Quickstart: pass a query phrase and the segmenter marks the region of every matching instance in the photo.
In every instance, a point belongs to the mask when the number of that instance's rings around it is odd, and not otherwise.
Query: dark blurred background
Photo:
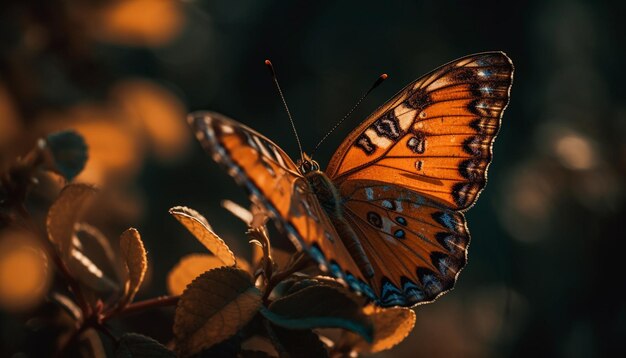
[[[626,307],[623,272],[626,163],[626,108],[624,100],[624,5],[582,0],[564,1],[326,1],[126,0],[4,0],[0,8],[0,163],[3,167],[33,146],[38,137],[55,130],[72,128],[84,135],[90,148],[90,162],[77,180],[96,183],[114,193],[99,226],[113,238],[129,225],[139,227],[150,255],[151,270],[140,299],[165,293],[166,272],[185,254],[204,251],[166,212],[171,206],[186,205],[201,211],[240,256],[249,255],[243,225],[219,206],[224,198],[246,203],[242,190],[201,150],[183,119],[188,111],[203,109],[217,110],[258,130],[295,156],[298,150],[288,120],[263,61],[272,59],[306,150],[310,150],[382,72],[391,76],[321,148],[316,158],[324,166],[345,135],[365,116],[410,81],[444,63],[468,54],[490,50],[504,50],[515,63],[515,75],[510,104],[504,115],[486,190],[467,216],[472,238],[469,264],[460,277],[457,288],[433,304],[417,307],[417,326],[407,340],[379,357],[626,356]],[[116,324],[118,329],[139,331],[165,342],[170,337],[168,312],[157,311],[135,316]],[[1,355],[13,355],[28,341],[19,317],[1,312]]]

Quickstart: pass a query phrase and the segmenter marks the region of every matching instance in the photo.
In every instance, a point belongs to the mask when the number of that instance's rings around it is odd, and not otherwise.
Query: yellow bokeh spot
[[[121,44],[132,45],[158,46],[170,42],[181,30],[184,24],[184,14],[180,2],[168,0],[131,0],[114,2],[110,5],[103,8],[99,14],[97,26],[93,27],[95,36],[102,40]]]
[[[11,311],[21,311],[30,309],[37,305],[45,296],[51,281],[51,275],[48,265],[48,260],[40,245],[32,236],[25,232],[11,231],[0,234],[0,305],[3,309]]]

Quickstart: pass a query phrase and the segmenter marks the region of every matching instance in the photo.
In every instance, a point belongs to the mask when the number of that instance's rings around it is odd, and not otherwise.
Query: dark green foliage
[[[116,358],[148,358],[152,357],[157,358],[170,358],[175,357],[174,353],[152,338],[140,334],[132,333],[127,333],[120,337],[117,349],[115,353]]]

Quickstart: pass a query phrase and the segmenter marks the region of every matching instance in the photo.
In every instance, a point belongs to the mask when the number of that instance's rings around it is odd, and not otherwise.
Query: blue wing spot
[[[405,233],[404,230],[400,229],[399,229],[394,232],[394,237],[401,239],[405,237]]]
[[[329,265],[329,268],[332,275],[337,278],[343,279],[345,277],[341,268],[335,261],[331,261]]]
[[[325,264],[326,262],[326,260],[320,249],[317,247],[318,246],[314,244],[309,248],[309,252],[313,259],[319,263],[321,263]]]
[[[350,273],[348,271],[345,276],[345,280],[350,287],[352,289],[355,291],[362,291],[359,281]]]
[[[404,226],[408,225],[407,224],[407,220],[403,217],[396,217],[396,222],[401,225]]]
[[[417,274],[421,282],[428,297],[434,297],[443,291],[443,286],[440,280],[436,276],[434,272],[426,268],[418,268]]]
[[[384,278],[382,280],[381,299],[381,303],[385,306],[403,305],[406,302],[402,294],[402,291],[394,285],[388,279]]]
[[[361,292],[362,292],[370,299],[374,301],[375,301],[378,299],[371,287],[371,286],[364,282],[360,280],[359,279],[360,288]]]
[[[385,209],[392,210],[394,209],[394,206],[392,202],[388,200],[383,200],[381,204]]]
[[[423,301],[426,297],[423,291],[419,287],[416,283],[405,277],[402,277],[401,281],[402,283],[402,290],[409,303],[414,304]]]

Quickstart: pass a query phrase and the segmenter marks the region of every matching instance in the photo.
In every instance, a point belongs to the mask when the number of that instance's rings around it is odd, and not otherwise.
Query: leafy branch
[[[3,226],[26,229],[37,237],[46,255],[54,265],[59,281],[69,294],[57,289],[48,292],[48,296],[68,313],[72,320],[71,334],[59,337],[56,356],[67,356],[90,343],[93,356],[98,356],[96,347],[102,345],[95,331],[110,339],[118,355],[132,357],[145,356],[170,357],[176,354],[187,357],[202,353],[213,356],[245,356],[254,352],[268,356],[334,356],[377,352],[391,347],[403,340],[415,323],[414,311],[404,308],[382,309],[373,306],[335,280],[324,276],[305,252],[286,253],[272,247],[266,226],[268,219],[264,209],[254,204],[249,211],[231,202],[224,202],[224,206],[247,224],[247,240],[260,252],[251,262],[235,254],[201,214],[190,208],[179,206],[170,209],[170,214],[206,248],[207,252],[183,256],[167,277],[168,295],[134,301],[143,284],[149,263],[142,238],[138,230],[131,228],[123,231],[116,246],[97,228],[85,221],[101,194],[99,190],[91,185],[70,182],[82,168],[87,158],[86,147],[77,134],[69,132],[50,135],[0,176],[2,198],[0,212]],[[134,333],[115,332],[108,325],[109,321],[140,312],[169,306],[176,307],[172,320],[173,338],[169,349],[151,338]],[[31,191],[36,188],[40,176],[51,172],[61,176],[67,181],[50,204],[43,221],[30,213],[27,205]],[[326,329],[339,329],[340,335],[328,335]],[[105,260],[96,260],[94,245]]]

